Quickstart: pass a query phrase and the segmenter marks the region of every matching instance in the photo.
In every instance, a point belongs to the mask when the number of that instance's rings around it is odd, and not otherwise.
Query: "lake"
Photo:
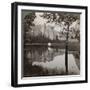
[[[80,52],[78,51],[68,51],[68,74],[66,73],[65,58],[65,51],[64,47],[62,50],[60,47],[42,46],[38,46],[40,45],[34,46],[32,45],[30,46],[26,49],[24,49],[24,56],[23,65],[24,67],[22,71],[23,71],[23,76],[25,77],[44,76],[62,75],[79,75],[80,73]]]

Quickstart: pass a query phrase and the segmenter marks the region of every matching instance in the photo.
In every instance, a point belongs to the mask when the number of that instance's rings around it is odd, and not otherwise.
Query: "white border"
[[[18,6],[18,84],[25,84],[40,83],[55,82],[59,82],[70,81],[74,81],[85,80],[85,10],[81,9],[77,9],[63,8],[58,8],[44,7],[29,6]],[[81,41],[80,45],[81,45],[80,52],[81,56],[80,54],[80,62],[81,60],[80,64],[81,68],[80,66],[80,76],[76,76],[78,75],[74,76],[69,75],[67,76],[57,76],[43,77],[31,77],[30,79],[28,78],[21,79],[21,11],[22,9],[31,10],[35,10],[50,11],[60,11],[71,12],[75,12],[82,13],[80,19],[80,35],[81,33],[80,40],[81,38],[80,42]]]

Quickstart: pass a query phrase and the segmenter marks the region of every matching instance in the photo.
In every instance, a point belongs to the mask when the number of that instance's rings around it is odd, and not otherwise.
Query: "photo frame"
[[[87,20],[88,10],[87,6],[80,6],[51,4],[33,3],[15,2],[11,4],[11,32],[11,60],[11,84],[13,87],[34,86],[48,85],[65,84],[83,83],[87,83],[88,79],[87,75],[88,73],[87,64],[88,66],[87,55],[87,35],[88,31],[87,26],[88,25]]]

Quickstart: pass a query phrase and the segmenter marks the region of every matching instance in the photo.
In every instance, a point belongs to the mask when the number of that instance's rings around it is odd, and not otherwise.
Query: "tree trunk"
[[[65,54],[65,64],[66,70],[66,74],[68,74],[68,38],[69,30],[69,26],[68,24],[67,31],[66,37],[66,41]]]

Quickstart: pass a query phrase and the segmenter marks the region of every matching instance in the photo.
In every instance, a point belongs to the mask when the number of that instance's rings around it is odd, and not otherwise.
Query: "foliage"
[[[80,18],[79,14],[71,13],[63,12],[59,13],[51,12],[50,13],[46,12],[44,13],[42,13],[44,14],[40,16],[46,19],[48,19],[47,23],[54,22],[58,23],[63,22],[67,23],[65,24],[69,23],[69,25],[73,22],[77,20],[77,19],[81,19]]]
[[[58,24],[59,24],[59,25],[63,23],[61,22],[64,22],[64,26],[62,27],[64,27],[62,33],[66,35],[65,33],[67,32],[67,35],[69,33],[70,25],[72,25],[72,23],[78,20],[79,22],[80,20],[80,15],[77,13],[72,13],[68,12],[70,13],[66,12],[62,12],[58,13],[53,12],[47,13],[49,12],[44,12],[46,13],[42,13],[44,14],[40,16],[43,17],[45,19],[47,19],[47,23],[55,22],[53,23]],[[74,34],[75,32],[75,38],[77,38],[77,40],[80,40],[80,30],[74,32],[74,28],[72,31]],[[68,38],[67,36],[66,38]],[[79,24],[80,26],[80,23]]]
[[[36,17],[35,12],[31,12],[27,14],[24,18],[24,39],[25,43],[29,38],[29,35],[28,35],[31,30],[32,32],[32,26],[34,26],[34,23],[33,22]]]

